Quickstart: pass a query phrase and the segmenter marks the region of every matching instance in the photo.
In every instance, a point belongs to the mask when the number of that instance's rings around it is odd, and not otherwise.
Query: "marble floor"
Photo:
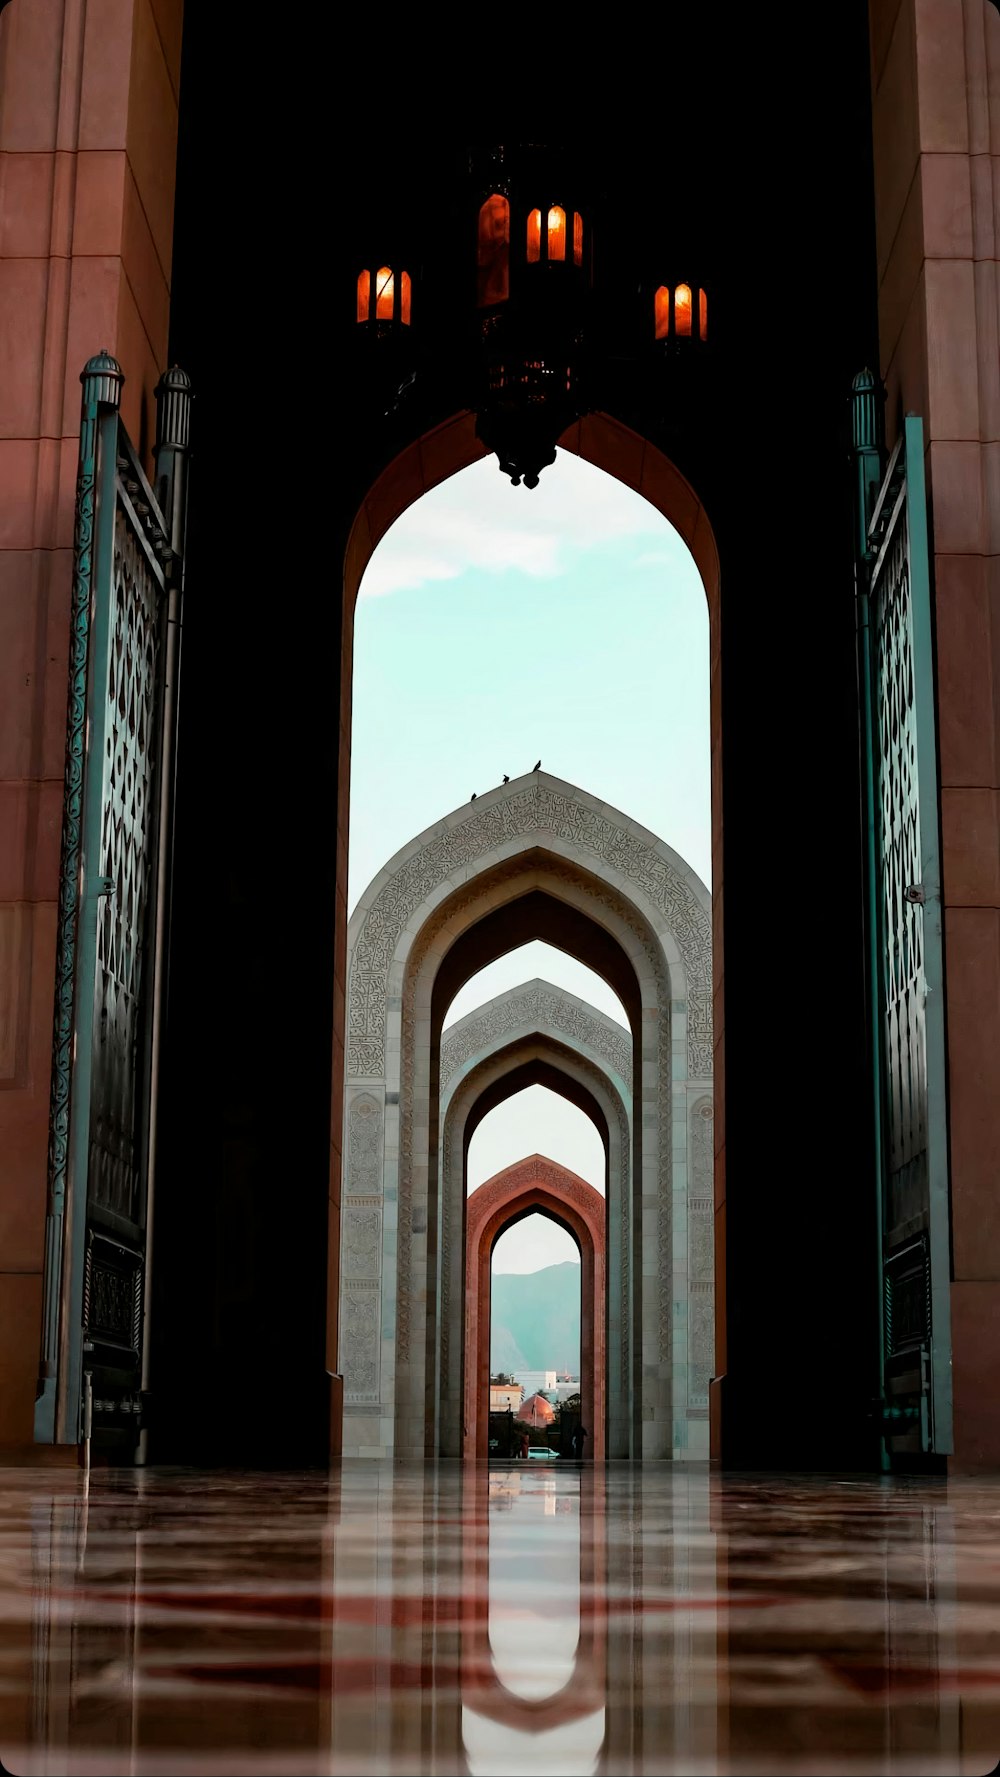
[[[10,1774],[247,1777],[402,1774],[678,1774],[956,1777],[993,1771],[1000,1759],[1000,1479],[936,1481],[722,1476],[680,1467],[416,1468],[355,1464],[334,1475],[128,1471],[0,1471],[0,1766]]]

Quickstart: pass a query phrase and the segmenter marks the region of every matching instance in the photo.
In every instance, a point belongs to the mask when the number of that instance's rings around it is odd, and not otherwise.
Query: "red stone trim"
[[[606,1200],[599,1192],[567,1168],[537,1154],[504,1169],[469,1196],[466,1214],[466,1299],[464,1357],[464,1455],[485,1459],[488,1455],[488,1416],[484,1410],[489,1380],[491,1261],[493,1243],[508,1223],[532,1208],[554,1216],[570,1229],[580,1246],[582,1267],[581,1310],[581,1392],[584,1423],[589,1433],[588,1460],[604,1461],[606,1422]]]

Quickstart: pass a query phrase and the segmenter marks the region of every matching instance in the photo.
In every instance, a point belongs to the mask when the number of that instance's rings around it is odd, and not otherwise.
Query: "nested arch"
[[[399,1009],[393,1003],[402,992],[415,944],[447,902],[444,919],[437,919],[433,942],[441,964],[460,938],[503,901],[512,901],[531,891],[530,866],[547,871],[550,881],[586,883],[592,904],[618,905],[633,928],[656,939],[654,947],[680,985],[685,999],[690,1058],[700,1072],[711,1072],[711,901],[706,887],[679,855],[646,829],[578,787],[541,772],[529,774],[464,806],[397,853],[361,898],[350,923],[347,1066],[349,1075],[373,1077],[394,1062],[393,1035]],[[463,915],[470,899],[481,899],[481,885],[517,878],[513,893],[496,897],[470,920]],[[591,965],[618,990],[612,948]],[[442,973],[441,992],[452,998],[463,977],[449,965],[450,974]],[[631,1017],[637,1001],[627,982],[620,995]],[[571,949],[557,930],[543,934],[562,948]],[[555,898],[573,909],[576,897],[555,890]],[[525,940],[505,935],[503,950]],[[595,921],[599,932],[605,923],[598,910]],[[478,959],[465,978],[484,964]]]
[[[641,1397],[633,1416],[637,1434],[630,1455],[701,1454],[705,1413],[687,1402],[686,1177],[687,1093],[692,1083],[711,1083],[711,942],[708,892],[688,865],[657,837],[581,789],[539,772],[505,786],[454,812],[401,850],[364,893],[350,924],[347,1110],[361,1091],[383,1104],[383,1203],[383,1252],[378,1323],[370,1305],[347,1300],[367,1288],[345,1232],[342,1323],[366,1326],[345,1357],[345,1452],[431,1453],[436,1446],[435,1385],[441,1200],[439,1055],[443,1013],[458,989],[489,960],[538,936],[559,945],[602,974],[622,999],[632,1023],[634,1079],[639,1082],[633,1126],[633,1215],[628,1247],[635,1320],[642,1342],[629,1356]],[[349,1150],[345,1168],[345,1207],[355,1166]]]
[[[487,1113],[529,1085],[542,1084],[574,1104],[594,1123],[605,1150],[605,1199],[607,1206],[607,1311],[605,1341],[607,1388],[607,1454],[626,1458],[636,1444],[638,1400],[632,1358],[642,1343],[631,1286],[630,1231],[632,1208],[632,1164],[631,1095],[613,1073],[599,1045],[584,1043],[580,1030],[554,1037],[548,1028],[532,1029],[529,1021],[519,1028],[494,1030],[489,1010],[462,1021],[468,1035],[480,1024],[479,1047],[468,1057],[464,1071],[446,1085],[442,1102],[438,1424],[440,1453],[455,1456],[462,1450],[461,1428],[468,1381],[461,1370],[461,1323],[466,1243],[463,1231],[469,1204],[467,1162],[470,1139]],[[515,1007],[523,996],[530,1007],[536,997],[517,988],[504,998]],[[559,991],[543,983],[546,1003]],[[569,1012],[582,1003],[566,994]],[[615,1026],[611,1035],[628,1035]]]
[[[439,1076],[439,1084],[443,1104],[478,1060],[500,1042],[508,1042],[529,1031],[542,1031],[605,1063],[620,1092],[631,1096],[633,1051],[631,1034],[621,1024],[569,991],[537,977],[500,994],[454,1023],[442,1036]]]
[[[689,548],[705,587],[710,620],[713,876],[716,894],[723,890],[723,859],[719,556],[711,522],[697,494],[680,470],[658,448],[610,415],[596,412],[569,428],[558,443],[644,496],[670,522]],[[400,514],[424,493],[488,453],[475,435],[475,415],[467,412],[457,414],[405,448],[380,475],[360,505],[345,550],[340,725],[343,736],[350,736],[354,612],[360,581],[377,543]],[[339,903],[336,921],[333,1124],[331,1146],[333,1214],[340,1199],[340,1179],[351,1163],[343,1144],[343,1108],[350,1099],[352,1080],[384,1078],[385,1054],[380,1063],[368,1044],[378,1041],[378,1017],[352,1028],[352,1006],[342,1024],[339,1008],[350,995],[348,984],[348,927],[345,904]],[[697,1075],[703,1083],[712,1081],[712,1043],[722,1041],[724,1009],[724,970],[720,935],[713,957],[707,891],[699,884],[705,921],[700,940],[706,981],[693,981],[692,1014],[699,1017]],[[374,1450],[395,1447],[395,1379],[386,1397],[370,1395],[354,1406],[376,1406],[376,1414],[357,1414],[368,1422],[358,1428]],[[350,747],[341,747],[338,792],[338,853],[346,859],[349,839]],[[716,1106],[716,1196],[724,1207],[724,1106]],[[331,1371],[338,1370],[336,1315],[331,1314],[328,1361]],[[331,1277],[339,1272],[336,1232],[332,1231]],[[376,965],[371,983],[376,1014],[381,989]],[[383,937],[391,951],[395,935],[387,928]],[[712,1029],[713,990],[717,1028]],[[720,1369],[725,1367],[724,1344],[720,1352]],[[346,1426],[344,1449],[352,1447]],[[346,1097],[341,1096],[341,1081],[348,1083]]]
[[[670,1221],[658,1209],[670,1197],[670,1050],[671,988],[665,948],[677,972],[676,994],[684,996],[683,965],[669,933],[663,947],[624,896],[579,867],[536,846],[533,832],[519,839],[511,814],[537,813],[536,784],[506,815],[506,857],[478,875],[461,871],[462,886],[443,899],[433,893],[402,937],[403,960],[392,993],[386,992],[386,1153],[396,1155],[387,1172],[397,1190],[398,1224],[410,1230],[410,1238],[394,1245],[394,1227],[388,1231],[383,1300],[396,1337],[380,1346],[379,1402],[383,1410],[379,1432],[388,1448],[393,1435],[433,1450],[435,1433],[429,1408],[426,1359],[439,1334],[432,1321],[437,1287],[426,1276],[436,1230],[438,1142],[436,1062],[442,1009],[465,979],[495,955],[535,936],[548,936],[600,970],[632,1010],[650,1098],[650,1126],[645,1133],[643,1165],[636,1170],[648,1187],[645,1211],[660,1252],[659,1284],[671,1289]],[[595,950],[569,944],[562,928],[575,923],[578,932],[594,934]],[[669,1311],[665,1305],[657,1320],[660,1335],[669,1335]],[[673,1002],[681,1031],[686,1007],[682,996]],[[556,917],[559,929],[545,929],[541,916]],[[460,952],[464,959],[458,973],[447,974]],[[348,1397],[348,1419],[356,1401]]]
[[[440,1218],[440,1125],[437,1065],[440,1024],[445,1008],[464,981],[497,954],[539,935],[560,944],[604,974],[634,1015],[634,1039],[647,1063],[651,1123],[644,1133],[643,1160],[634,1162],[637,1177],[647,1170],[649,1225],[657,1240],[658,1189],[666,1200],[670,1191],[669,1083],[659,1079],[670,1049],[671,990],[667,971],[652,934],[632,915],[623,900],[580,871],[532,847],[464,885],[429,915],[412,949],[400,996],[401,1022],[398,1185],[401,1219],[414,1229],[414,1239],[400,1248],[397,1272],[397,1358],[406,1369],[404,1398],[416,1403],[427,1380],[421,1369],[425,1352],[433,1351],[444,1331],[430,1323],[435,1296],[428,1290],[421,1296],[424,1262],[422,1227],[432,1232]],[[662,1243],[660,1275],[670,1285],[669,1227],[665,1217],[658,1225]],[[424,1422],[432,1449],[436,1433],[425,1413]],[[637,1233],[643,1206],[637,1203],[634,1220]],[[420,1409],[410,1408],[415,1423]]]
[[[591,1438],[590,1458],[603,1461],[605,1450],[606,1200],[577,1174],[538,1153],[502,1170],[474,1191],[468,1199],[465,1278],[465,1399],[464,1454],[484,1459],[488,1456],[488,1416],[486,1412],[490,1365],[491,1265],[494,1243],[507,1228],[534,1211],[545,1214],[570,1231],[581,1253],[581,1396],[583,1419]]]

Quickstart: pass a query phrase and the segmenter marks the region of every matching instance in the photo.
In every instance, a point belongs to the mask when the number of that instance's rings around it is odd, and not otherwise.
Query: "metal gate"
[[[880,1422],[885,1465],[916,1455],[941,1457],[953,1450],[950,1305],[950,1235],[942,923],[933,640],[922,420],[910,414],[882,476],[874,378],[864,372],[854,384],[854,443],[857,468],[859,649],[867,842],[867,913],[881,1289]]]
[[[85,367],[76,517],[65,788],[58,925],[41,1372],[34,1428],[37,1442],[73,1443],[92,1437],[95,1450],[127,1462],[139,1447],[143,1409],[147,1263],[155,1130],[155,1101],[165,970],[184,508],[190,391],[184,372],[168,371],[157,389],[156,498],[118,414],[123,375],[115,359],[103,352]]]

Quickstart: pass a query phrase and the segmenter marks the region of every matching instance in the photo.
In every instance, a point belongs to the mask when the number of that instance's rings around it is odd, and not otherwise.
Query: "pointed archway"
[[[581,1396],[583,1421],[592,1440],[589,1457],[600,1462],[606,1453],[606,1199],[575,1173],[538,1153],[500,1171],[473,1192],[468,1202],[465,1269],[464,1456],[484,1459],[488,1456],[488,1417],[486,1413],[490,1368],[491,1312],[491,1265],[493,1249],[504,1230],[534,1211],[549,1216],[573,1235],[581,1254]]]
[[[439,1445],[434,1375],[441,1330],[437,1317],[441,1216],[439,1048],[444,1013],[462,984],[495,957],[541,936],[598,971],[618,994],[630,1019],[637,1095],[633,1123],[632,1189],[623,1239],[632,1329],[627,1394],[630,1456],[707,1456],[708,1381],[712,1371],[711,1279],[693,1292],[688,1283],[687,1147],[692,1105],[712,1092],[711,918],[709,893],[688,865],[658,837],[579,787],[536,771],[453,812],[398,852],[362,896],[351,922],[341,1294],[345,1405],[344,1454],[431,1454]]]
[[[438,1386],[440,1453],[454,1456],[461,1452],[465,1393],[460,1364],[465,1287],[463,1227],[473,1197],[467,1197],[469,1142],[485,1115],[525,1088],[540,1084],[578,1107],[594,1124],[605,1150],[604,1193],[607,1205],[607,1429],[606,1454],[626,1458],[630,1445],[626,1403],[634,1329],[630,1312],[627,1248],[632,1160],[632,1038],[626,1029],[565,990],[538,980],[516,987],[468,1015],[446,1032],[441,1044],[440,1149],[439,1381]],[[697,1267],[702,1265],[710,1230],[702,1199],[691,1217]],[[699,1377],[689,1378],[689,1391],[695,1396]]]

